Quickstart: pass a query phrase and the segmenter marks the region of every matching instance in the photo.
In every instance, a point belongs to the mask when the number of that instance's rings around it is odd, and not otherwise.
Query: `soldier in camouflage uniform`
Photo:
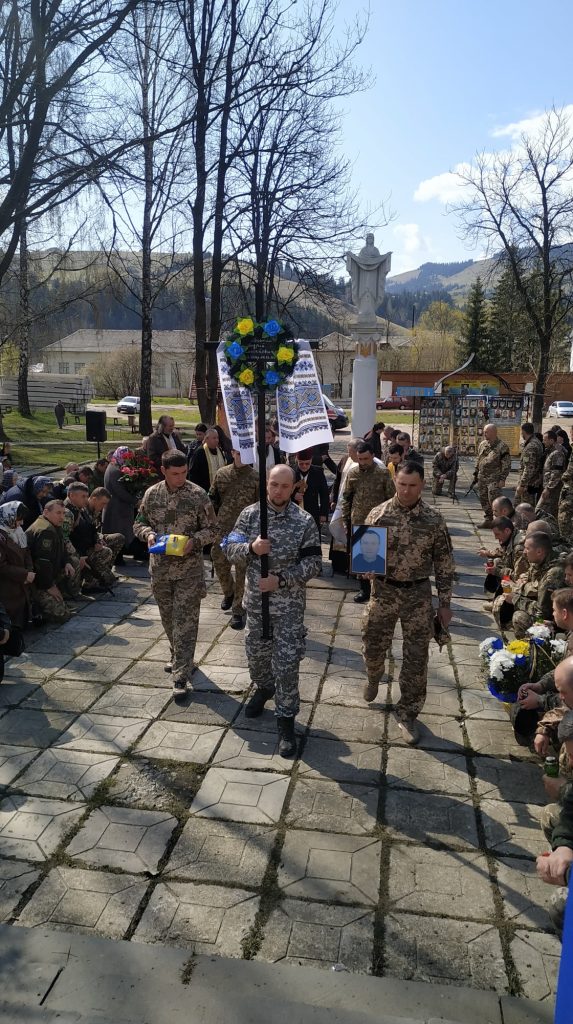
[[[558,522],[559,532],[564,540],[568,543],[570,547],[573,547],[573,452],[569,457],[569,461],[561,479],[562,488],[559,497],[557,518]]]
[[[537,532],[526,536],[524,547],[525,554],[530,564],[526,577],[517,580],[511,592],[495,598],[492,610],[499,628],[504,629],[511,625],[516,637],[523,638],[527,635],[526,630],[540,618],[544,620],[552,621],[552,593],[562,587],[564,582],[564,568],[556,559],[551,544],[551,539],[545,533]]]
[[[479,445],[475,473],[478,496],[484,512],[484,521],[479,528],[491,528],[493,516],[492,507],[492,501],[500,495],[511,468],[511,455],[507,444],[498,437],[497,428],[492,424],[487,424],[483,431],[484,438]]]
[[[66,507],[66,525],[70,524],[69,541],[72,546],[81,571],[84,593],[95,593],[108,590],[118,581],[111,569],[114,559],[112,550],[101,541],[94,518],[89,510],[90,497],[87,485],[77,482],[69,484],[67,497],[64,503]]]
[[[440,513],[421,499],[424,482],[423,469],[418,463],[407,463],[398,467],[395,480],[397,495],[373,509],[366,519],[366,525],[384,527],[388,529],[386,576],[373,578],[371,599],[364,615],[362,630],[363,654],[368,677],[363,696],[368,703],[375,700],[384,670],[386,655],[391,646],[396,624],[400,619],[403,633],[403,657],[399,680],[401,695],[395,709],[396,716],[406,742],[413,745],[420,739],[416,720],[424,705],[426,696],[429,644],[434,632],[430,575],[434,574],[439,602],[437,614],[441,625],[446,629],[451,619],[450,607],[454,569],[451,543],[446,523]]]
[[[341,506],[342,517],[348,534],[351,527],[364,525],[371,510],[392,497],[395,493],[395,487],[389,472],[386,468],[375,463],[371,446],[365,442],[359,442],[356,448],[357,464],[350,469],[346,477]],[[361,592],[354,597],[356,603],[367,602],[370,596],[370,584],[368,580],[361,580]]]
[[[86,511],[93,522],[98,533],[99,539],[106,549],[111,551],[112,563],[115,563],[125,546],[125,536],[121,533],[102,534],[102,516],[104,511],[111,501],[111,494],[105,487],[101,486],[94,489],[90,494]]]
[[[245,605],[247,616],[246,651],[251,679],[256,688],[245,709],[245,717],[254,718],[261,714],[268,699],[275,697],[280,756],[291,756],[295,753],[294,720],[299,708],[299,666],[305,652],[305,585],[310,579],[319,575],[322,562],[318,530],[312,516],[291,501],[294,474],[290,467],[277,465],[270,472],[267,484],[268,540],[260,538],[260,511],[258,503],[244,509],[224,543],[227,556],[233,564],[246,566]],[[261,592],[269,593],[272,640],[262,640]],[[269,577],[262,579],[259,556],[269,554]]]
[[[448,445],[435,455],[433,462],[432,473],[432,493],[436,496],[441,495],[444,482],[448,480],[448,494],[451,498],[455,493],[455,489],[459,465],[459,460],[455,446]]]
[[[520,470],[515,495],[515,504],[522,500],[537,500],[542,490],[543,476],[543,467],[545,454],[542,442],[535,435],[535,429],[533,423],[524,423],[521,428],[521,433],[523,444],[520,457]]]
[[[27,530],[26,534],[36,576],[33,589],[35,599],[46,621],[61,623],[68,621],[72,613],[65,600],[66,596],[75,597],[79,590],[81,579],[79,565],[73,565],[70,559],[68,548],[62,529],[66,510],[62,501],[56,499],[47,503],[42,513]]]
[[[221,539],[230,532],[242,510],[257,501],[259,492],[258,475],[252,465],[242,465],[240,452],[232,450],[233,464],[218,470],[208,493],[217,516],[217,539],[211,549],[211,555],[216,574],[223,591],[222,610],[227,610],[232,606],[231,628],[240,629],[244,628],[244,612],[242,603],[244,590],[245,565],[235,564],[235,577],[234,582],[231,566],[220,545]]]
[[[567,454],[562,445],[557,443],[557,435],[553,430],[549,430],[543,434],[544,447],[547,453],[543,469],[543,489],[536,510],[537,518],[545,519],[547,512],[557,519],[559,502],[562,486],[562,480],[567,464]]]
[[[171,647],[172,663],[166,667],[173,672],[173,692],[176,699],[184,696],[194,667],[193,660],[197,637],[201,599],[206,595],[203,559],[203,547],[215,540],[215,513],[206,492],[198,486],[186,480],[187,464],[185,453],[170,449],[161,456],[161,468],[164,480],[148,489],[144,494],[134,525],[135,535],[150,548],[161,534],[177,534],[189,537],[183,556],[150,553],[150,568],[152,591],[158,605],[162,622]]]
[[[495,538],[498,542],[498,547],[492,550],[483,548],[479,550],[479,556],[494,559],[494,567],[486,575],[484,589],[492,595],[499,591],[501,580],[504,575],[509,575],[514,579],[528,570],[529,564],[524,553],[525,532],[515,529],[513,521],[504,515],[493,520],[492,529]],[[487,610],[491,610],[488,605]]]

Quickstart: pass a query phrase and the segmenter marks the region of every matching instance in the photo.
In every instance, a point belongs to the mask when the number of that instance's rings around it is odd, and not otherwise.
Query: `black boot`
[[[262,714],[266,702],[274,697],[274,688],[263,688],[257,687],[254,692],[246,704],[244,713],[246,718],[254,718],[258,717]]]
[[[231,594],[223,597],[223,599],[220,604],[221,610],[226,611],[232,608],[234,597],[233,591]]]
[[[289,758],[294,756],[296,752],[295,727],[295,721],[294,717],[277,717],[277,727],[279,739],[278,753],[282,757]]]

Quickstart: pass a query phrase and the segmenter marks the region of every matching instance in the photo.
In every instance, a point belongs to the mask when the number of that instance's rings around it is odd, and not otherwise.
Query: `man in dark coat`
[[[215,427],[210,427],[206,430],[204,444],[196,450],[191,461],[188,477],[191,482],[201,487],[204,491],[208,492],[213,483],[218,470],[228,464],[229,460],[219,445],[219,435]]]
[[[309,449],[296,454],[295,483],[293,491],[293,500],[313,517],[320,535],[321,525],[327,522],[329,510],[329,491],[324,472],[321,468],[312,464],[313,451]]]
[[[175,422],[174,418],[168,415],[162,415],[159,418],[155,431],[148,437],[146,450],[149,458],[153,463],[158,474],[160,474],[161,458],[164,452],[171,450],[178,450],[186,454],[186,448],[181,440],[175,431]]]
[[[54,408],[54,412],[58,427],[60,430],[64,428],[63,427],[65,420],[65,407],[61,400],[58,400]]]

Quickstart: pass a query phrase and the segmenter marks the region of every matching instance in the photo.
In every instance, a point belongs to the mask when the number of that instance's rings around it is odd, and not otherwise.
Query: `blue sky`
[[[376,230],[376,242],[381,251],[393,250],[392,274],[414,268],[423,262],[479,258],[481,253],[468,250],[459,237],[455,215],[446,216],[446,201],[452,190],[451,172],[458,163],[470,162],[476,151],[506,148],[519,134],[522,121],[530,128],[545,108],[573,104],[572,46],[573,32],[573,5],[570,0],[558,0],[546,5],[534,0],[483,0],[478,4],[465,0],[371,0],[371,17],[366,39],[359,51],[361,63],[372,68],[374,83],[369,92],[345,100],[344,149],[354,161],[354,182],[364,204],[373,208],[390,195],[390,205],[397,216],[388,227]],[[359,0],[339,0],[337,19],[340,29],[366,4]]]

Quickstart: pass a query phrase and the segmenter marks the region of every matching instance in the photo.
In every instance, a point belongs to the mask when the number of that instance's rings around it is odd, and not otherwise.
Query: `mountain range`
[[[428,262],[415,269],[387,278],[386,289],[388,293],[398,294],[403,291],[432,291],[443,288],[450,294],[454,302],[464,301],[470,288],[479,276],[487,292],[491,291],[495,285],[499,270],[495,258],[474,261],[470,260],[461,262],[441,263]]]

